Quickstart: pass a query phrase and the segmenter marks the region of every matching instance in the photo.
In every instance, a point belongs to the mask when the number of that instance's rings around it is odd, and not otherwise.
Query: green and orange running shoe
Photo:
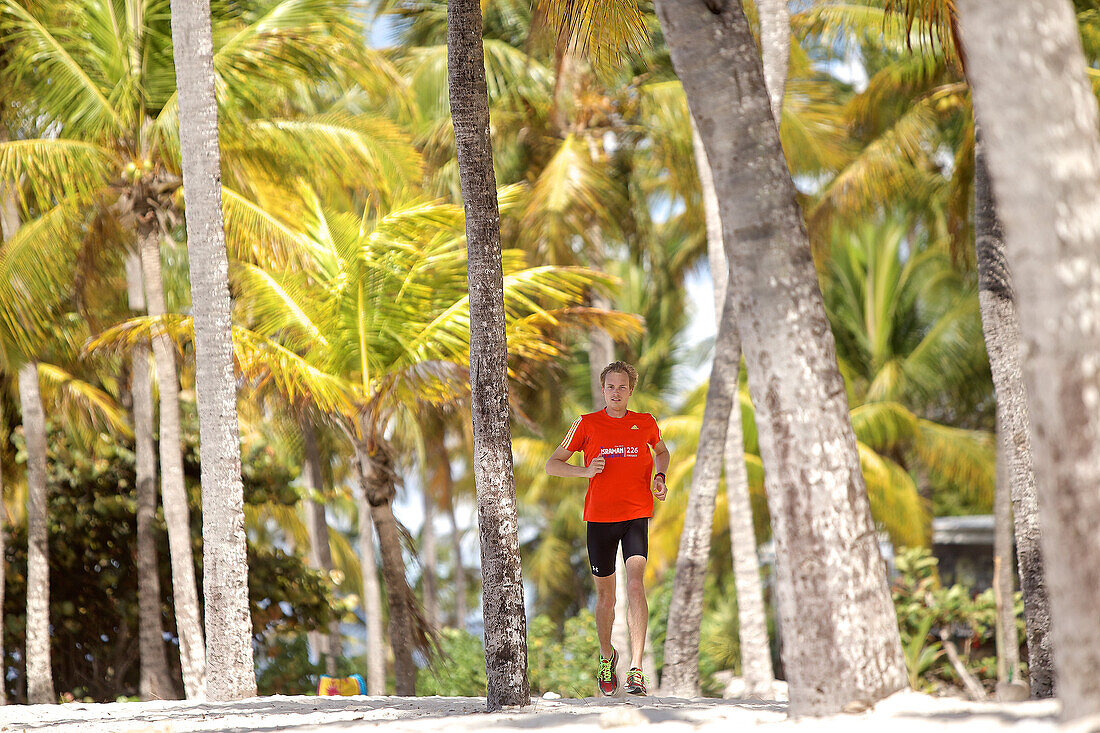
[[[618,688],[618,681],[615,671],[615,667],[617,660],[617,652],[613,649],[611,659],[604,659],[601,653],[596,676],[600,692],[606,696],[614,695]]]
[[[625,685],[625,691],[630,694],[637,695],[647,695],[647,690],[646,686],[647,682],[647,678],[640,668],[630,668]]]

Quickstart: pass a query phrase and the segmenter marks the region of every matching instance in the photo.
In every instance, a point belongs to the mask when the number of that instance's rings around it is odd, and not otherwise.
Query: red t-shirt
[[[628,411],[623,418],[613,418],[603,410],[583,415],[574,422],[560,446],[570,451],[583,451],[585,466],[589,465],[595,457],[602,454],[605,459],[605,469],[590,479],[584,505],[583,521],[602,522],[615,522],[653,516],[653,497],[651,491],[651,476],[653,461],[650,446],[654,446],[661,440],[658,426],[652,414]]]

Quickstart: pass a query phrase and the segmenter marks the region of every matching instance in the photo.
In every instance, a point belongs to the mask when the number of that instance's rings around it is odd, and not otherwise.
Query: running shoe
[[[614,695],[618,687],[618,681],[615,671],[615,666],[617,662],[617,654],[613,648],[612,658],[608,659],[604,659],[601,653],[596,677],[601,693],[607,696]]]
[[[646,695],[647,691],[646,684],[648,680],[640,668],[631,668],[628,674],[625,686],[625,691],[630,694],[637,695]]]

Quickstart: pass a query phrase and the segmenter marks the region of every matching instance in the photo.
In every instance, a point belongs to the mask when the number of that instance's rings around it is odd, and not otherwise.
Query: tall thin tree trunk
[[[437,508],[438,497],[443,496],[442,464],[449,462],[444,440],[445,436],[443,422],[440,416],[434,412],[425,416],[423,427],[425,448],[423,499],[424,519],[421,536],[421,559],[424,613],[428,622],[435,629],[440,623],[438,592],[438,562],[437,539],[434,524]]]
[[[448,83],[466,221],[471,339],[470,366],[475,478],[481,545],[488,710],[493,711],[504,705],[526,705],[531,702],[527,670],[526,627],[518,536],[518,521],[510,435],[502,267],[498,208],[489,127],[489,115],[482,40],[481,6],[478,0],[451,0],[448,4]]]
[[[1019,657],[1014,600],[1012,518],[1010,487],[1008,481],[1007,455],[1004,450],[1006,438],[1001,436],[1007,429],[1006,422],[1000,415],[997,420],[998,448],[996,463],[996,479],[994,499],[994,528],[993,583],[995,606],[995,647],[997,658],[997,685],[1009,684],[1017,679],[1019,670]]]
[[[46,438],[45,417],[41,399],[37,363],[29,360],[19,368],[18,382],[27,456],[27,516],[28,550],[26,636],[26,659],[29,703],[35,704],[56,702],[51,666],[49,598],[50,594],[48,532],[47,526],[48,496],[46,469]]]
[[[155,361],[160,409],[159,449],[162,505],[168,534],[172,576],[172,591],[185,695],[189,700],[203,696],[205,689],[205,651],[199,611],[193,552],[191,541],[190,516],[183,473],[177,369],[173,345],[165,333],[153,335],[152,346]],[[155,223],[139,224],[139,246],[145,286],[147,310],[150,316],[165,315],[165,306],[159,247],[159,232]]]
[[[209,656],[206,696],[215,701],[233,700],[257,695],[251,640],[252,630],[248,597],[248,573],[235,376],[233,364],[228,265],[223,224],[212,30],[209,0],[171,0],[174,56],[179,100],[180,133],[188,241],[196,362],[196,392],[200,431],[203,520],[205,618]]]
[[[4,241],[12,239],[20,226],[20,217],[14,190],[4,187],[0,187],[0,237]],[[3,481],[0,475],[0,622],[3,622],[4,594],[6,579],[5,575],[6,565],[4,558],[4,540],[5,524],[3,519],[6,514],[3,504]],[[7,705],[6,694],[6,679],[0,679],[0,705]],[[3,644],[3,634],[0,630],[0,668],[5,660]],[[9,139],[6,127],[0,127],[0,141],[5,141]],[[0,424],[0,436],[4,433]]]
[[[727,289],[727,296],[720,320],[693,476],[680,541],[667,626],[661,689],[662,694],[680,697],[695,697],[699,695],[699,641],[705,579],[708,565],[715,502],[722,468],[727,427],[737,388],[740,353],[733,311],[732,289]]]
[[[763,71],[769,96],[771,110],[777,129],[780,125],[783,100],[789,65],[790,45],[790,14],[787,0],[757,0],[757,8],[760,25],[760,42]]]
[[[466,574],[462,559],[461,549],[462,532],[457,520],[456,506],[457,498],[451,478],[449,464],[446,471],[450,486],[447,496],[446,509],[451,527],[451,540],[453,560],[453,572],[452,583],[454,590],[455,614],[455,627],[462,630],[466,630],[466,620],[468,613],[466,599]]]
[[[779,609],[784,631],[783,653],[793,715],[828,715],[855,701],[874,702],[908,685],[895,614],[871,517],[843,384],[795,192],[780,144],[757,51],[740,3],[725,0],[657,1],[657,13],[710,163],[721,208],[723,235],[758,426],[778,558]]]
[[[1100,535],[1100,408],[1100,320],[1096,317],[1100,294],[1100,149],[1097,103],[1084,73],[1085,61],[1073,8],[1067,0],[1021,0],[1012,4],[962,0],[958,5],[970,86],[984,137],[998,213],[1004,226],[1006,250],[1018,297],[1031,414],[1036,485],[1038,491],[1045,575],[1050,599],[1056,680],[1065,719],[1073,721],[1100,714]],[[1004,64],[1004,48],[1013,47],[1013,64]]]
[[[310,544],[309,559],[311,565],[329,576],[333,569],[329,530],[326,516],[325,505],[313,498],[323,490],[322,460],[318,445],[315,426],[310,415],[304,414],[299,418],[303,439],[303,475],[308,496],[305,506],[306,523]],[[343,656],[339,620],[333,619],[329,624],[327,633],[314,632],[314,646],[319,656],[323,656],[326,672],[330,676],[335,676],[337,660]]]
[[[738,379],[729,416],[724,450],[727,508],[734,582],[737,595],[741,669],[746,697],[769,698],[773,695],[774,672],[769,643],[766,616],[744,450],[744,443]],[[709,263],[714,289],[716,319],[720,322],[728,284],[728,265],[722,242],[722,223],[712,175],[698,131],[692,121],[693,144],[703,197]]]
[[[364,481],[360,478],[355,484],[356,498],[358,509],[358,538],[360,557],[367,650],[367,687],[369,695],[377,696],[386,695],[386,661],[384,636],[382,626],[382,606],[374,544],[373,520]],[[356,456],[361,478],[364,472],[365,452],[361,446],[356,445]]]
[[[175,687],[168,669],[161,618],[161,592],[159,580],[159,565],[154,530],[157,501],[156,466],[154,439],[154,420],[149,361],[150,353],[148,344],[140,343],[131,349],[131,393],[135,441],[136,561],[138,585],[140,678],[139,691],[143,700],[175,698]],[[127,255],[125,266],[129,307],[138,314],[145,313],[145,299],[139,254]]]
[[[389,635],[394,661],[395,695],[415,695],[416,666],[413,660],[414,597],[406,579],[399,529],[392,510],[396,476],[387,447],[377,438],[373,445],[361,444],[358,448],[364,493],[370,508],[371,518],[378,534],[383,578],[386,588],[389,613]]]
[[[1054,669],[1051,648],[1049,601],[1044,577],[1038,507],[1031,449],[1030,415],[1020,356],[1021,333],[1012,278],[1005,256],[1003,236],[997,214],[985,158],[985,143],[979,133],[975,147],[975,227],[981,315],[997,399],[999,452],[1006,457],[1013,512],[1020,587],[1023,595],[1031,697],[1048,698],[1054,695]]]

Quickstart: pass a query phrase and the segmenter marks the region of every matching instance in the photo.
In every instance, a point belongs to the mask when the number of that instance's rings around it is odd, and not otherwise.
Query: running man
[[[630,694],[646,695],[646,678],[641,669],[648,617],[648,608],[643,581],[648,551],[648,525],[653,513],[653,496],[664,502],[667,492],[665,476],[671,456],[661,437],[655,418],[651,414],[631,412],[626,407],[638,380],[635,368],[619,360],[608,365],[600,375],[606,408],[579,417],[544,466],[547,475],[589,478],[583,518],[587,523],[587,547],[597,594],[595,617],[601,652],[596,679],[604,695],[614,695],[619,685],[614,671],[618,655],[611,642],[615,613],[616,553],[621,543],[626,572],[631,658],[625,689]],[[583,451],[584,465],[576,466],[566,463],[575,451]],[[658,472],[650,478],[655,463]]]

